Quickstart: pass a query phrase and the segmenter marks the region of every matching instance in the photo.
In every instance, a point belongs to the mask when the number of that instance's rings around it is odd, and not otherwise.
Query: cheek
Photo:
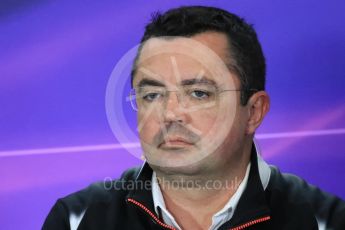
[[[238,128],[238,123],[236,115],[236,106],[225,106],[217,109],[217,110],[212,112],[213,115],[207,116],[201,116],[204,121],[201,122],[204,130],[205,130],[204,135],[204,144],[209,145],[218,146],[222,144],[225,140],[232,136],[235,136]]]
[[[239,144],[243,142],[243,138],[245,137],[246,129],[246,121],[247,119],[246,114],[244,110],[240,108],[237,108],[236,114],[232,114],[232,123],[228,125],[231,127],[226,135],[225,133],[227,146],[233,148],[237,148]]]
[[[198,135],[202,137],[206,136],[210,132],[212,128],[215,124],[215,122],[217,119],[217,115],[214,111],[210,110],[203,110],[205,111],[194,112],[189,114],[191,119],[190,118],[190,122],[186,126],[193,131]]]
[[[138,130],[141,141],[143,141],[149,144],[150,143],[151,143],[155,135],[159,132],[160,128],[160,123],[153,117],[155,116],[145,116],[144,114],[140,113],[138,113],[138,125],[137,130]]]

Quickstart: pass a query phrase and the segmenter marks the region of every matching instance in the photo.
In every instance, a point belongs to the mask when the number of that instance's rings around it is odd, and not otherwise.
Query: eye
[[[143,98],[143,100],[150,102],[154,101],[158,99],[162,96],[160,93],[156,92],[152,92],[144,94],[142,98]]]
[[[198,90],[194,90],[191,92],[191,96],[197,99],[205,99],[210,97],[210,93],[206,91]]]

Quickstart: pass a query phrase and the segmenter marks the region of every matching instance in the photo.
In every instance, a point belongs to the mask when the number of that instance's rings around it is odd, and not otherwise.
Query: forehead
[[[142,48],[141,53],[136,66],[137,71],[133,81],[134,85],[143,78],[152,78],[161,81],[166,81],[172,83],[177,83],[182,80],[193,78],[202,77],[213,80],[219,84],[233,85],[236,78],[229,71],[227,67],[229,49],[226,35],[215,32],[209,32],[196,35],[190,38],[182,37],[174,37],[152,38],[145,42]]]

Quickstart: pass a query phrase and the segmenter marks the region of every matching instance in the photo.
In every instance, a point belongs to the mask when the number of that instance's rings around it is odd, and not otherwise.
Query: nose
[[[168,93],[167,96],[166,100],[165,105],[163,108],[163,118],[165,123],[174,122],[178,122],[183,123],[187,122],[187,115],[184,110],[182,104],[181,99],[179,96],[178,92],[173,91]]]

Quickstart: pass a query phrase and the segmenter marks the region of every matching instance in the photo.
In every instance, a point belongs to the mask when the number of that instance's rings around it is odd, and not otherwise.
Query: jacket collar
[[[261,158],[257,153],[254,143],[253,145],[251,155],[251,167],[248,181],[247,186],[245,190],[240,199],[232,218],[229,222],[224,225],[227,227],[236,226],[250,221],[259,219],[263,217],[270,217],[270,210],[266,200],[265,194],[264,190],[267,186],[270,174],[270,171],[267,171],[267,166],[269,170],[270,170],[268,165]],[[259,170],[259,165],[260,167],[260,173]]]
[[[137,201],[148,208],[148,209],[153,211],[154,209],[152,194],[151,192],[152,188],[151,180],[153,171],[149,164],[145,161],[143,165],[137,173],[134,181],[135,189],[131,190],[128,195],[127,194],[126,200],[131,199],[133,199]]]

